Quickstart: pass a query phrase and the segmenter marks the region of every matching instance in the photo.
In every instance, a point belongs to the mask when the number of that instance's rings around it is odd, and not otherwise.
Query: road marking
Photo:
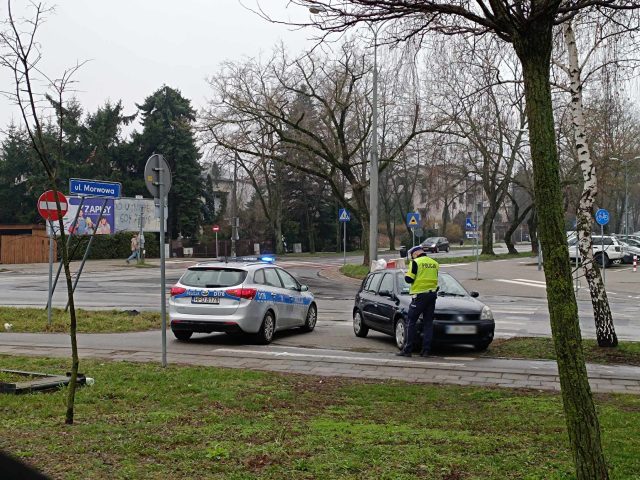
[[[461,263],[455,264],[455,263],[453,264],[440,264],[440,267],[455,267],[471,265],[468,263]]]
[[[523,279],[517,278],[513,280],[515,280],[525,282],[530,282],[535,283],[542,284],[546,286],[546,282],[544,281],[536,281],[538,280]]]
[[[501,279],[496,279],[496,281],[501,282],[515,284],[519,285],[537,287],[542,288],[546,288],[546,285],[541,285],[539,284],[520,281]]]
[[[345,360],[353,363],[355,361],[363,361],[388,364],[391,359],[387,358],[363,357],[335,355],[317,354],[301,353],[254,350],[220,348],[212,350],[213,352],[232,353],[236,353],[244,355],[248,354],[263,355],[267,355],[277,357],[300,357],[339,360]],[[465,363],[425,362],[420,362],[401,360],[393,360],[393,364],[388,366],[393,366],[400,364],[434,366],[441,366],[464,367]]]

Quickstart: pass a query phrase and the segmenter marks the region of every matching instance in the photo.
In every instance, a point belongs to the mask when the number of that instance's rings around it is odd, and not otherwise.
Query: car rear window
[[[244,282],[247,275],[246,271],[242,270],[227,268],[194,267],[187,270],[179,282],[186,286],[207,288],[226,287],[238,285]]]

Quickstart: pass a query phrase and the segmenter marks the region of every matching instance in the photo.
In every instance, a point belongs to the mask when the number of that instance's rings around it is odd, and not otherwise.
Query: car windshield
[[[438,239],[435,237],[429,237],[422,243],[436,243]]]
[[[449,274],[440,274],[438,278],[439,292],[440,295],[449,296],[468,296],[468,292]],[[409,294],[410,286],[404,279],[404,274],[398,272],[397,276],[400,294]]]
[[[227,268],[193,267],[188,269],[180,280],[180,283],[186,286],[206,288],[227,287],[241,284],[247,276],[247,271]]]

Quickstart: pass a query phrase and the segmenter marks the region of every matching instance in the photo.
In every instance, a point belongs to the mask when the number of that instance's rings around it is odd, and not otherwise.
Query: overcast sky
[[[122,100],[127,114],[135,113],[135,103],[140,103],[163,84],[179,89],[185,97],[189,98],[196,109],[202,108],[209,94],[205,78],[218,70],[220,62],[268,52],[277,42],[282,41],[295,53],[311,46],[312,31],[295,31],[288,27],[269,23],[247,9],[237,0],[57,0],[54,13],[50,14],[38,37],[42,45],[43,59],[42,67],[51,76],[59,75],[64,69],[84,60],[90,60],[75,76],[78,91],[76,95],[86,111],[93,112],[108,99],[113,101]],[[308,19],[308,14],[299,7],[287,6],[288,0],[259,0],[263,7],[280,18]],[[17,110],[4,99],[0,99],[0,129],[4,130],[11,120],[20,118]],[[4,72],[0,72],[1,91],[10,85],[10,77]],[[6,18],[6,4],[3,0],[0,4],[0,17]],[[254,8],[256,0],[242,0],[243,4]],[[24,0],[14,0],[14,4],[25,4]]]

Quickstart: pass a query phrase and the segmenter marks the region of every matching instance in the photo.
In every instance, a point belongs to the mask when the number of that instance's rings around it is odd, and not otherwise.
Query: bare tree
[[[62,257],[67,289],[70,320],[69,330],[71,342],[72,356],[71,375],[68,390],[66,405],[65,423],[72,424],[74,420],[74,410],[76,386],[79,363],[76,332],[77,323],[70,268],[70,261],[58,194],[59,188],[57,172],[57,165],[62,160],[63,150],[63,136],[64,96],[70,89],[73,82],[72,78],[81,65],[65,70],[59,79],[52,79],[39,68],[41,57],[37,36],[46,16],[52,11],[41,3],[31,3],[31,15],[23,21],[17,20],[14,15],[12,1],[7,0],[7,17],[2,23],[0,34],[0,65],[13,75],[13,90],[2,92],[18,107],[32,147],[47,176],[49,184],[55,195],[58,214],[59,246]],[[55,117],[57,121],[57,141],[52,145],[45,132],[44,111],[41,105],[44,100],[56,106]],[[37,86],[43,80],[47,86],[47,93],[39,93]]]
[[[371,107],[369,99],[368,63],[351,42],[340,45],[338,58],[328,58],[312,53],[295,60],[289,59],[283,49],[279,51],[264,65],[253,60],[241,65],[229,63],[209,81],[216,96],[203,116],[203,126],[217,143],[240,154],[261,157],[265,152],[252,148],[248,142],[239,144],[233,140],[239,130],[253,136],[253,125],[260,123],[267,125],[283,152],[266,153],[265,157],[326,181],[341,204],[349,208],[358,219],[366,233],[369,223],[369,208],[367,204],[369,138],[371,130]],[[434,129],[425,126],[418,103],[397,105],[393,120],[398,125],[392,128],[396,136],[387,135],[387,146],[380,158],[380,171],[396,159],[414,137]],[[363,236],[364,264],[369,262],[366,236]],[[309,107],[301,111],[292,107],[303,99]],[[342,177],[350,187],[349,193],[340,187]],[[287,153],[296,150],[300,155],[293,156]]]
[[[291,0],[305,8],[310,6],[323,13],[320,19],[314,18],[308,23],[327,33],[342,32],[360,23],[390,21],[396,25],[394,38],[398,41],[423,37],[432,30],[446,35],[492,33],[513,46],[522,66],[527,115],[535,182],[535,195],[540,237],[545,260],[544,268],[547,285],[548,303],[570,442],[578,479],[609,478],[601,445],[600,428],[589,385],[581,342],[581,335],[564,228],[563,206],[550,83],[550,65],[553,42],[553,28],[587,9],[614,16],[617,10],[640,8],[640,3],[622,0],[487,0],[461,0],[454,2],[439,0],[410,0],[399,2],[384,0],[346,0],[339,2],[324,0]]]
[[[453,44],[442,68],[441,81],[442,114],[448,116],[457,129],[461,145],[469,150],[469,161],[461,165],[466,172],[478,175],[482,182],[482,187],[488,206],[484,213],[482,228],[482,253],[493,255],[493,227],[495,220],[507,197],[516,160],[526,145],[524,133],[526,122],[523,87],[520,73],[512,53],[500,48],[496,40],[487,38],[478,40],[457,39]],[[473,55],[468,54],[469,49],[473,51]]]

